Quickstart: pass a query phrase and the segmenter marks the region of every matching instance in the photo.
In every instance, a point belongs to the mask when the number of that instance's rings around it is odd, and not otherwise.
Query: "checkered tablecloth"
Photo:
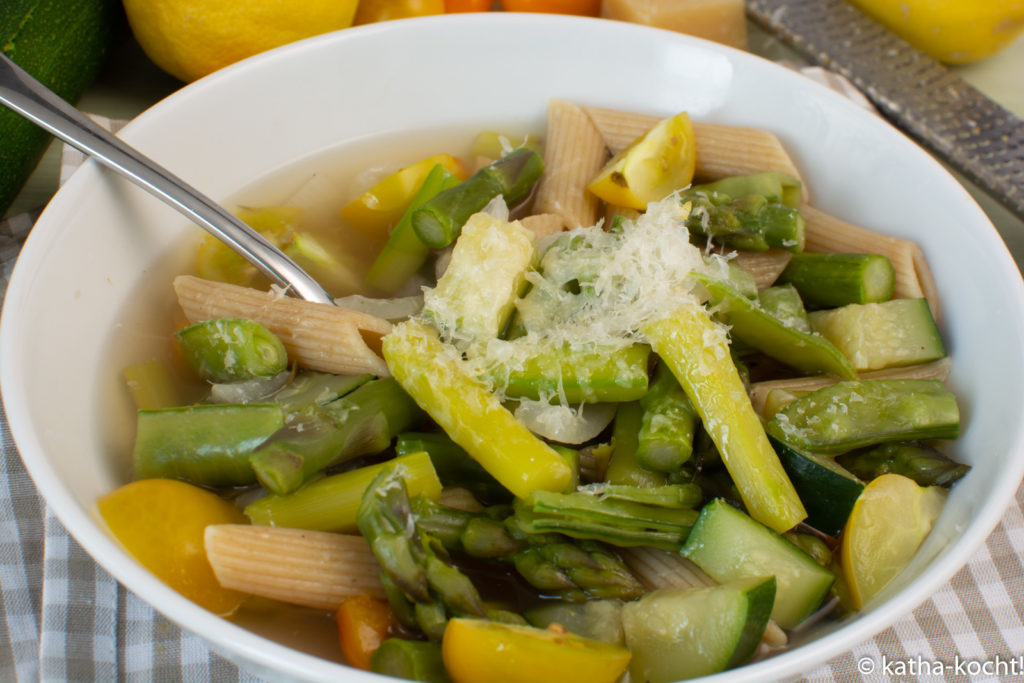
[[[0,681],[257,681],[261,680],[211,651],[200,637],[178,628],[101,569],[69,535],[40,498],[22,464],[2,411],[0,413]],[[1024,676],[969,674],[950,666],[940,676],[920,663],[1019,663],[1024,652],[1024,486],[994,531],[962,570],[917,609],[868,641],[806,673],[801,681],[899,681],[1024,680]],[[19,250],[37,215],[27,213],[0,224],[0,293],[1,297]],[[62,164],[62,181],[82,161],[79,153],[67,149]],[[812,70],[807,74],[842,89],[829,74]],[[913,676],[897,665],[918,662]],[[886,673],[885,662],[898,664]]]

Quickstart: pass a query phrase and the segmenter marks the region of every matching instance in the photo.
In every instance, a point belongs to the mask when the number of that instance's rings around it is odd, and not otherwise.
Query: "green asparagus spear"
[[[225,383],[261,377],[271,377],[285,370],[288,359],[284,345],[278,337],[262,325],[250,319],[238,318],[222,318],[203,321],[179,330],[175,335],[185,358],[201,377],[212,382]]]
[[[533,434],[508,411],[486,385],[468,372],[452,347],[442,342],[434,330],[414,319],[396,326],[383,340],[383,354],[393,374],[403,387],[456,443],[460,445],[496,479],[517,496],[525,496],[535,489],[563,491],[573,478],[572,469],[560,455]]]
[[[415,523],[411,503],[401,469],[388,466],[380,470],[363,495],[357,515],[358,529],[367,540],[381,565],[383,574],[400,589],[406,600],[413,603],[418,624],[428,638],[440,641],[448,616],[467,616],[486,617],[486,612],[482,600],[469,578],[449,562],[447,553],[437,540],[419,530]]]
[[[319,408],[351,392],[374,378],[372,374],[354,375],[338,375],[327,373],[306,371],[298,374],[287,384],[273,394],[270,398],[281,406],[284,412],[286,423],[315,419]]]
[[[812,392],[789,403],[767,423],[766,430],[772,437],[797,449],[818,453],[833,454],[890,441],[921,439],[954,439],[959,433],[959,413],[955,396],[937,380],[887,380],[844,381]]]
[[[554,347],[539,347],[534,341],[522,338],[508,342],[506,348],[515,357],[526,356],[524,362],[493,367],[489,379],[497,386],[502,387],[507,397],[539,400],[548,398],[561,399],[570,404],[633,401],[644,395],[648,387],[648,363],[650,347],[640,344],[624,347],[616,346],[612,347],[593,344],[567,344]]]
[[[619,405],[613,424],[612,453],[605,472],[605,481],[614,484],[637,486],[661,486],[667,484],[667,475],[663,472],[646,469],[638,458],[639,438],[643,422],[644,410],[639,400]]]
[[[409,206],[392,231],[386,244],[375,260],[367,274],[366,281],[368,285],[385,293],[395,293],[425,263],[431,249],[421,241],[412,226],[412,216],[415,211],[441,192],[457,185],[460,181],[443,164],[437,164],[430,171]]]
[[[727,177],[709,183],[693,186],[691,190],[700,191],[722,195],[734,198],[755,195],[763,196],[771,201],[780,202],[790,208],[798,208],[801,201],[801,181],[787,174],[774,171],[753,174]]]
[[[730,354],[725,331],[714,322],[703,307],[687,306],[662,319],[646,324],[643,330],[653,349],[670,368],[696,409],[705,429],[714,442],[751,515],[774,530],[781,532],[789,530],[806,516],[803,506],[769,442],[760,419],[751,404],[745,387]]]
[[[678,470],[692,455],[694,434],[697,421],[696,411],[668,367],[662,363],[656,369],[648,392],[639,402],[644,411],[638,438],[636,457],[638,463],[646,469],[667,472]]]
[[[837,456],[836,461],[864,481],[868,481],[888,473],[900,474],[912,479],[920,486],[950,486],[962,477],[970,470],[970,466],[951,461],[936,449],[923,444],[913,443],[893,442],[866,449],[857,450]]]
[[[530,534],[556,532],[578,539],[595,540],[622,547],[648,545],[669,550],[679,550],[698,514],[694,508],[651,504],[646,502],[608,498],[583,492],[565,494],[538,491],[524,499],[515,501],[515,514],[511,521],[514,530]]]
[[[764,251],[774,247],[797,253],[802,251],[805,240],[806,223],[797,209],[789,207],[774,197],[757,194],[731,196],[719,191],[706,189],[702,186],[695,186],[680,193],[680,201],[689,205],[689,213],[685,223],[691,234],[704,236],[714,241],[740,250],[751,251]]]
[[[710,292],[715,314],[731,326],[730,333],[733,337],[773,358],[804,372],[811,373],[829,373],[848,379],[854,378],[856,374],[850,362],[839,349],[823,336],[800,331],[771,316],[753,302],[741,295],[726,283],[700,274],[694,275]]]
[[[373,672],[401,679],[429,683],[450,683],[450,679],[444,667],[440,643],[431,641],[421,641],[398,638],[390,638],[381,643],[371,657],[370,664]]]
[[[290,493],[323,470],[359,456],[384,451],[399,432],[422,420],[423,413],[392,377],[373,380],[343,397],[319,407],[316,420],[301,423],[301,428],[276,437],[253,454],[252,465],[260,482],[268,491],[280,495]]]
[[[465,181],[439,194],[415,211],[412,216],[412,226],[422,242],[429,247],[437,249],[443,248],[455,241],[469,216],[481,210],[494,197],[501,194],[509,206],[514,206],[526,199],[544,169],[542,157],[534,151],[526,148],[521,148],[481,169]]]
[[[859,254],[803,252],[792,257],[778,279],[779,284],[793,284],[807,305],[815,307],[828,308],[854,303],[860,304],[885,301],[892,299],[896,273],[888,257],[878,254]]]
[[[248,505],[244,511],[253,524],[344,533],[356,531],[356,517],[363,494],[380,471],[386,468],[402,468],[404,483],[413,495],[422,494],[431,498],[438,498],[441,493],[441,486],[427,453],[413,453],[384,462],[325,477],[308,483],[292,493],[283,496],[269,495]]]
[[[133,452],[135,478],[162,478],[181,479],[201,486],[218,487],[242,486],[255,483],[256,477],[249,460],[252,452],[284,425],[283,411],[279,405],[272,403],[239,405],[227,404],[191,406],[138,411],[137,434]]]
[[[454,509],[417,496],[412,502],[412,510],[419,530],[440,542],[449,553],[473,558],[510,563],[529,584],[546,594],[570,601],[606,598],[633,599],[643,592],[643,587],[616,554],[597,542],[570,539],[562,535],[528,532],[514,524],[509,527],[507,519],[513,508],[501,505],[476,514]],[[672,494],[666,492],[662,498],[672,498]]]

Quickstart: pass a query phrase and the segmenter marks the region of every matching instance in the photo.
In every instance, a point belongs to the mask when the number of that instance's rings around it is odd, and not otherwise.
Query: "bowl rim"
[[[31,273],[16,266],[11,278],[0,327],[0,378],[9,425],[20,453],[31,456],[23,461],[38,490],[67,530],[107,572],[180,627],[203,638],[215,650],[233,659],[241,656],[244,668],[253,663],[279,673],[282,659],[296,661],[301,675],[315,678],[368,676],[376,677],[284,646],[217,617],[180,596],[135,562],[88,515],[84,515],[47,458],[36,435],[20,426],[29,422],[17,400],[7,401],[24,393],[23,378],[16,371],[17,360],[12,330],[27,305],[17,295],[27,288]],[[172,107],[187,107],[224,83],[278,61],[301,58],[302,53],[333,49],[333,45],[373,35],[433,30],[444,25],[464,25],[478,30],[514,26],[518,31],[545,24],[562,26],[567,30],[581,27],[693,44],[751,69],[785,69],[761,57],[718,44],[664,30],[601,19],[547,15],[484,13],[477,15],[427,17],[351,28],[287,45],[240,62],[177,90],[132,120],[120,133],[129,143],[146,132],[167,125],[161,114]],[[874,636],[916,607],[958,571],[993,530],[1013,498],[1024,470],[1024,439],[1019,432],[1013,446],[1012,466],[981,508],[939,558],[933,560],[915,580],[885,601],[884,609],[869,610],[815,640],[813,648],[803,646],[708,678],[734,681],[761,680],[794,674],[824,662]],[[1024,319],[1024,287],[1017,268],[991,223],[967,192],[951,175],[939,168],[949,181],[949,190],[961,192],[978,213],[980,225],[987,225],[988,238],[1003,246],[993,255],[995,267],[1017,272],[1017,313]],[[90,161],[58,192],[36,225],[48,225],[53,214],[100,179],[99,167]],[[832,106],[858,107],[840,95],[815,84]],[[22,254],[43,248],[42,238],[29,237]],[[921,154],[938,168],[938,162],[908,140],[908,153]],[[894,129],[879,118],[878,127],[891,136]],[[215,640],[210,634],[220,631],[226,635]]]

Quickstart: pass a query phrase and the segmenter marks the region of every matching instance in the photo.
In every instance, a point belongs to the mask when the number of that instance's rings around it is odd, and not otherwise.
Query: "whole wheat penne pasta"
[[[939,320],[939,301],[934,280],[923,253],[916,243],[854,225],[810,206],[801,206],[800,211],[806,222],[805,250],[819,252],[858,253],[875,253],[885,255],[892,263],[895,270],[894,297],[899,298],[926,298],[932,310],[933,316]]]
[[[290,357],[308,369],[338,374],[355,374],[370,373],[380,376],[389,376],[389,369],[380,354],[380,339],[392,329],[391,323],[371,315],[326,304],[308,302],[283,295],[274,291],[265,292],[235,285],[210,281],[192,276],[180,276],[174,279],[174,288],[186,317],[192,322],[223,317],[243,317],[253,319],[265,326],[281,339]]]
[[[799,171],[777,137],[769,132],[761,129],[693,121],[696,152],[695,178],[702,180],[713,180],[725,177],[774,170],[783,172],[801,180]],[[660,120],[658,116],[592,107],[587,107],[583,110],[590,116],[612,154],[621,151]],[[808,197],[806,184],[802,183],[804,200]]]
[[[602,168],[608,156],[604,140],[588,116],[577,105],[560,100],[551,100],[547,110],[547,134],[544,153],[545,169],[536,191],[533,207],[534,212],[554,214],[562,217],[564,224],[568,229],[593,226],[597,220],[598,197],[585,190],[586,186]]]
[[[549,236],[565,230],[565,222],[561,216],[553,213],[543,213],[524,217],[518,221],[533,233],[536,239]]]
[[[764,414],[765,402],[768,395],[772,390],[779,389],[795,392],[810,392],[838,382],[839,378],[827,375],[812,376],[757,382],[750,385],[749,393],[754,409],[763,417],[769,417]],[[860,379],[936,379],[945,382],[950,372],[952,361],[948,357],[936,361],[909,366],[864,372],[859,375]]]
[[[604,225],[606,229],[610,228],[613,224],[615,219],[620,216],[625,219],[634,220],[640,216],[641,212],[633,208],[617,206],[610,204],[606,204],[604,215]]]
[[[762,252],[736,251],[734,258],[736,264],[753,275],[758,289],[769,287],[774,283],[785,268],[792,256],[790,252],[780,249],[772,249]]]
[[[652,590],[667,588],[704,587],[715,585],[715,581],[708,576],[695,564],[677,553],[642,546],[621,549],[620,553],[625,563],[643,584]]]
[[[346,598],[362,594],[384,597],[385,593],[380,581],[380,567],[367,542],[362,536],[274,527],[239,525],[210,525],[205,530],[205,546],[208,559],[217,579],[224,587],[283,602],[332,611]]]

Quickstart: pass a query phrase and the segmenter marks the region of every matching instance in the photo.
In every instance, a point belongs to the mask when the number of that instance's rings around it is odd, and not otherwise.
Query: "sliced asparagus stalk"
[[[882,254],[859,254],[803,252],[793,256],[780,276],[780,284],[790,283],[799,291],[802,299],[810,307],[829,308],[854,303],[860,304],[885,301],[892,299],[895,282],[895,270],[890,260]]]
[[[484,384],[466,371],[454,348],[443,343],[436,332],[421,322],[412,320],[400,324],[383,341],[383,351],[394,376],[409,394],[457,444],[461,446],[497,480],[516,496],[525,497],[535,490],[563,491],[570,482],[573,473],[565,459],[526,429]]]
[[[759,417],[753,408],[729,351],[726,333],[709,316],[702,306],[683,307],[673,315],[646,325],[643,330],[653,349],[670,368],[696,409],[707,432],[714,442],[751,515],[782,534],[804,519],[806,512],[768,439]]]
[[[816,453],[834,454],[889,441],[924,439],[953,439],[959,434],[959,412],[955,396],[936,380],[863,380],[842,382],[812,392],[789,403],[767,423],[766,430],[771,436],[792,447]]]
[[[396,435],[421,420],[424,415],[393,378],[380,378],[365,384],[343,397],[318,407],[316,420],[303,422],[301,429],[276,438],[257,450],[252,457],[252,465],[261,484],[270,492],[280,495],[291,493],[324,469],[366,454],[378,453],[388,448]]]
[[[648,392],[639,402],[644,411],[638,438],[636,457],[639,464],[646,469],[667,472],[678,470],[692,456],[694,435],[697,422],[696,411],[666,364],[658,364]]]
[[[864,481],[869,481],[887,473],[897,473],[912,479],[920,486],[950,486],[965,475],[970,470],[970,466],[951,461],[936,449],[926,445],[917,443],[893,442],[870,448],[853,451],[836,457],[837,462]]]
[[[809,374],[826,373],[849,379],[856,377],[855,371],[847,358],[838,348],[822,335],[801,331],[770,315],[754,302],[741,295],[726,283],[700,274],[694,276],[710,291],[714,312],[731,326],[730,333],[732,337],[792,367]]]
[[[356,532],[356,515],[363,495],[377,474],[383,469],[397,466],[402,468],[405,484],[414,495],[423,494],[432,498],[440,497],[442,488],[427,453],[413,453],[386,462],[359,468],[313,481],[293,492],[284,496],[269,495],[248,505],[244,511],[253,524],[345,533]]]
[[[366,281],[368,285],[386,293],[395,293],[423,265],[430,253],[430,248],[421,241],[412,226],[412,214],[418,209],[441,192],[457,185],[460,180],[443,165],[439,163],[432,168],[409,206],[392,231],[386,244],[375,260],[367,274]]]
[[[250,457],[255,450],[284,425],[283,411],[277,403],[241,404],[209,404],[139,411],[137,418],[137,434],[133,452],[134,473],[136,478],[159,478],[180,479],[203,486],[214,487],[244,486],[255,482],[256,476],[250,464]]]
[[[484,208],[491,199],[501,193],[509,207],[514,206],[526,199],[544,169],[543,159],[537,152],[522,147],[499,159],[456,186],[441,192],[413,213],[412,226],[422,242],[430,248],[439,249],[448,246],[458,238],[463,226],[470,216]]]

